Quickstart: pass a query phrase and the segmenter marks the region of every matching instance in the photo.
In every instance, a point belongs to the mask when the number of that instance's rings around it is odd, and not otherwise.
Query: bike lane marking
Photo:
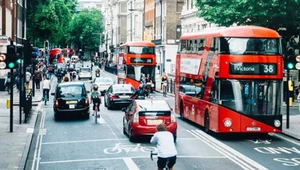
[[[125,157],[127,158],[123,158],[123,160],[128,168],[130,170],[140,170],[133,160],[129,157]]]

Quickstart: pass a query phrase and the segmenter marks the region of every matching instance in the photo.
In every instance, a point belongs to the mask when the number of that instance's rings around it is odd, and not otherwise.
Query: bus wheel
[[[180,118],[183,120],[185,120],[184,116],[183,103],[181,101],[180,108]]]
[[[209,115],[207,111],[205,113],[204,128],[205,132],[208,133],[209,133],[210,129],[209,131],[209,125],[210,121],[209,123],[210,119],[209,121]]]

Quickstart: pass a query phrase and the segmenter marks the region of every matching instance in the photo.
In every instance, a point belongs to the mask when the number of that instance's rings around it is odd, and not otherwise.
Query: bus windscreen
[[[256,54],[265,55],[279,55],[280,53],[280,43],[279,39],[273,38],[245,38],[225,37],[221,37],[220,40],[220,48],[219,53],[223,54],[242,55],[258,55]]]
[[[155,54],[155,47],[141,47],[132,46],[128,47],[128,54]]]

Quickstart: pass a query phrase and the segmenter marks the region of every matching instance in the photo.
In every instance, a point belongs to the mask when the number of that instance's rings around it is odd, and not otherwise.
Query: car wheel
[[[129,140],[130,142],[134,142],[135,141],[135,137],[132,135],[132,131],[129,127],[128,130],[129,131],[128,134]]]
[[[92,80],[92,78],[89,78],[89,80]]]
[[[60,116],[56,113],[54,113],[55,122],[56,120],[57,122],[60,118]]]
[[[107,103],[104,97],[104,103],[105,107],[107,107]]]
[[[90,117],[90,115],[88,111],[87,113],[85,113],[84,117],[85,119],[89,119]]]
[[[126,135],[127,133],[126,134],[125,123],[125,117],[123,117],[123,134]]]
[[[82,79],[78,77],[78,80],[80,80]]]
[[[112,108],[112,104],[110,104],[107,106],[108,110],[111,110]]]

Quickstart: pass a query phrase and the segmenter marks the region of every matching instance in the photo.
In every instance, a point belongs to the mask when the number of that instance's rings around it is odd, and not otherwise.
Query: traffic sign
[[[0,69],[5,69],[6,67],[6,63],[4,62],[0,62]]]
[[[3,61],[5,61],[6,57],[4,54],[0,54],[0,59],[1,63]]]

